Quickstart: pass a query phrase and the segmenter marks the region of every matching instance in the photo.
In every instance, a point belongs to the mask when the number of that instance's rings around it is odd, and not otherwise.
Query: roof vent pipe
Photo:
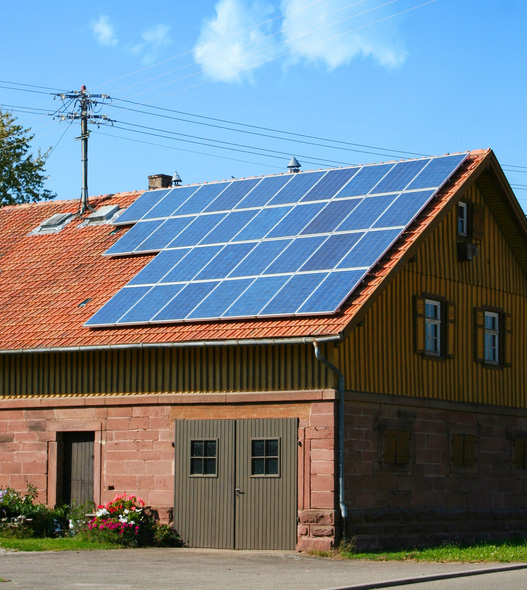
[[[290,173],[298,173],[300,170],[301,165],[296,158],[296,157],[293,156],[290,161],[287,167],[288,168]]]
[[[176,171],[172,177],[171,182],[173,187],[180,186],[182,182],[182,181],[179,175]]]

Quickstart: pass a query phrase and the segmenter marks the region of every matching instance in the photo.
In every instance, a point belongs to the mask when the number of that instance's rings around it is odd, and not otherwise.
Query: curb
[[[328,590],[372,590],[414,584],[418,583],[444,580],[448,579],[466,577],[487,574],[497,573],[522,569],[527,569],[527,564],[517,564],[519,565],[501,566],[456,572],[450,572],[413,577],[390,580],[354,585],[325,589]]]

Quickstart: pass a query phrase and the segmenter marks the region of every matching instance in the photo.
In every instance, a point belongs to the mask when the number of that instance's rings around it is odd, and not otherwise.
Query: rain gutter
[[[116,344],[61,347],[25,348],[19,349],[0,350],[0,355],[13,354],[33,354],[55,352],[79,352],[102,351],[129,350],[163,348],[210,347],[236,346],[277,345],[284,344],[288,345],[299,344],[311,344],[317,342],[329,342],[342,340],[342,336],[338,333],[337,335],[314,337],[267,338],[261,339],[245,339],[211,340],[187,341],[175,342],[153,343]]]
[[[342,530],[344,534],[346,529],[347,509],[345,502],[344,473],[344,399],[345,381],[343,373],[327,359],[322,354],[319,347],[319,343],[324,341],[321,339],[313,341],[314,350],[316,358],[331,370],[338,378],[339,409],[338,424],[338,469],[339,491],[339,505],[343,523]]]

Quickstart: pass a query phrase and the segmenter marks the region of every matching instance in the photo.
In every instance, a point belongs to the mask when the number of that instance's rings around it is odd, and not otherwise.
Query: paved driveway
[[[0,554],[0,577],[11,581],[0,585],[0,590],[38,589],[43,590],[89,589],[108,590],[144,590],[207,589],[258,590],[284,588],[288,590],[319,590],[333,588],[347,588],[362,584],[452,572],[477,571],[489,567],[481,564],[427,564],[388,562],[384,563],[322,559],[289,552],[227,551],[196,549],[131,549],[103,551],[23,553],[7,552]],[[480,576],[473,577],[475,588]]]

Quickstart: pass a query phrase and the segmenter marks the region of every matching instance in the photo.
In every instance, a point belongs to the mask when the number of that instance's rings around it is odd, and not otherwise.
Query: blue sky
[[[81,181],[79,125],[48,116],[64,104],[52,93],[77,90],[85,83],[89,92],[106,94],[113,98],[99,110],[115,121],[113,126],[92,126],[89,147],[89,195],[147,188],[147,175],[178,171],[185,184],[282,172],[293,154],[305,169],[393,160],[414,155],[435,155],[488,147],[493,148],[523,206],[527,208],[527,121],[525,116],[527,36],[527,3],[519,0],[210,0],[181,1],[68,3],[57,0],[51,3],[21,1],[8,3],[2,11],[4,25],[0,42],[3,58],[0,88],[0,108],[13,111],[19,123],[34,130],[34,149],[54,148],[47,161],[48,188],[64,199],[80,197]]]

